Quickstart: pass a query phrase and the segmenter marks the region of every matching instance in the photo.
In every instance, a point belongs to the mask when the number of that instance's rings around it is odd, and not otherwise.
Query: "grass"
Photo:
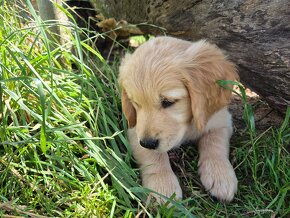
[[[235,139],[232,143],[232,159],[239,181],[239,191],[234,201],[228,205],[213,201],[202,188],[197,175],[197,150],[193,147],[188,147],[177,150],[179,161],[171,163],[182,182],[185,198],[182,202],[172,202],[173,206],[169,209],[164,206],[146,208],[144,202],[147,191],[140,186],[139,172],[131,159],[131,151],[125,136],[126,122],[121,113],[120,98],[117,82],[118,60],[108,64],[90,42],[102,36],[95,34],[93,38],[86,37],[87,30],[80,29],[72,22],[66,27],[75,29],[66,45],[55,44],[47,35],[46,28],[56,23],[44,23],[40,21],[30,3],[26,1],[21,13],[15,2],[0,1],[0,139],[0,217],[133,217],[144,214],[151,217],[286,217],[290,214],[289,197],[290,182],[289,129],[290,109],[283,124],[278,128],[272,127],[260,134],[251,123],[253,112],[246,107],[245,123],[249,123],[247,130],[235,133]],[[75,51],[71,53],[70,46]]]

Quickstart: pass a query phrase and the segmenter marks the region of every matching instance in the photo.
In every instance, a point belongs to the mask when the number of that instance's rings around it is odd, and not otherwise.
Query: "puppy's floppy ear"
[[[123,86],[124,80],[125,82],[128,76],[129,75],[127,75],[129,71],[128,67],[130,66],[130,62],[131,54],[127,53],[126,53],[125,57],[122,59],[121,64],[119,70],[120,71],[119,78],[119,82],[121,89],[122,93],[121,98],[122,105],[122,109],[126,118],[128,122],[128,127],[131,128],[135,126],[136,124],[136,113],[135,109],[130,101],[126,92]]]
[[[123,88],[122,90],[122,94],[121,98],[122,106],[123,111],[128,122],[128,126],[129,128],[133,128],[136,124],[136,113],[135,109],[129,99],[125,90]]]
[[[231,95],[231,91],[220,87],[217,83],[218,80],[238,80],[238,75],[234,64],[227,60],[225,56],[219,48],[203,40],[193,43],[187,50],[186,50],[180,63],[184,68],[183,75],[184,83],[188,90],[191,100],[191,106],[193,118],[193,121],[198,131],[202,132],[204,129],[211,115],[224,107],[229,103]]]

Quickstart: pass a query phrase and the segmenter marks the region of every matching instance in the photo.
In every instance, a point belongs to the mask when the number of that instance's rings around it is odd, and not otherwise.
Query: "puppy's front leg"
[[[202,183],[207,190],[214,196],[220,200],[225,201],[231,201],[233,198],[237,190],[237,179],[233,168],[229,160],[229,140],[231,136],[232,131],[230,127],[225,128],[220,128],[211,130],[202,136],[199,142],[199,172]]]
[[[177,178],[172,169],[170,165],[169,158],[167,153],[160,153],[156,151],[143,148],[139,143],[137,138],[136,133],[134,128],[128,130],[128,137],[132,148],[133,154],[135,158],[139,165],[141,171],[142,183],[144,187],[151,189],[167,197],[171,197],[175,192],[175,199],[182,199],[182,191]],[[152,193],[151,195],[155,197],[159,203],[165,201],[158,195]]]

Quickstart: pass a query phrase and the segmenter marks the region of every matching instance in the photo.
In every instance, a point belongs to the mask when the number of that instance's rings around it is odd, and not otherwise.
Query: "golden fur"
[[[182,192],[178,181],[171,168],[167,153],[172,148],[177,147],[185,141],[198,140],[199,152],[199,173],[201,177],[201,181],[206,189],[220,200],[231,201],[237,189],[237,180],[233,168],[228,159],[229,153],[229,142],[232,132],[231,116],[226,108],[232,95],[230,91],[222,88],[215,82],[219,80],[234,80],[238,79],[235,67],[216,46],[202,40],[194,43],[170,37],[158,37],[143,44],[132,54],[127,54],[121,63],[119,81],[122,92],[122,108],[129,125],[128,136],[135,158],[140,166],[143,185],[169,197],[175,192],[177,198],[182,198]],[[163,201],[160,197],[154,195],[157,199]]]

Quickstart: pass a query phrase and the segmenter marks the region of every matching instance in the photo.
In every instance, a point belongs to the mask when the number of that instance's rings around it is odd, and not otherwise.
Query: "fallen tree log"
[[[138,1],[126,0],[121,0],[117,1],[111,0],[92,0],[90,1],[108,17],[113,17],[119,20],[125,20],[131,23],[139,24],[144,22],[165,28],[167,34],[190,40],[197,40],[202,38],[206,38],[213,42],[226,51],[231,59],[237,64],[241,80],[245,84],[260,95],[275,109],[283,113],[290,104],[290,0],[241,0],[231,1],[209,0],[151,0],[147,1],[143,0]],[[139,25],[143,32],[154,34],[162,34],[161,28],[153,28],[149,25]]]

